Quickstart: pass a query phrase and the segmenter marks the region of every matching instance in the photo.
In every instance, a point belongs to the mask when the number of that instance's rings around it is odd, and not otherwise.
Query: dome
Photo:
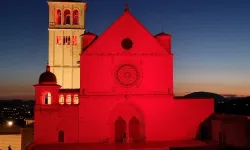
[[[86,50],[92,43],[93,45],[93,42],[99,37],[97,35],[91,32],[85,32],[85,33],[81,35],[82,45],[82,52]]]
[[[154,36],[157,37],[162,36],[171,37],[171,35],[163,32],[160,33]]]
[[[93,37],[97,36],[97,35],[91,32],[85,32],[85,33],[81,35],[83,36],[95,36]]]
[[[50,68],[47,64],[46,68],[46,72],[42,73],[39,78],[39,84],[56,84],[57,82],[57,80],[55,74],[54,75],[51,71],[50,73]]]
[[[163,32],[160,33],[154,36],[155,38],[159,43],[167,52],[171,53],[171,35]]]

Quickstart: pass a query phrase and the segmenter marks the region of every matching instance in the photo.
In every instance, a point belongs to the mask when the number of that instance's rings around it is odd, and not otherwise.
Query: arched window
[[[71,102],[71,95],[67,95],[66,100],[66,104],[69,104],[70,106]]]
[[[60,95],[59,100],[59,104],[62,104],[63,106],[64,102],[64,95]]]
[[[64,133],[61,129],[58,134],[58,142],[64,142]]]
[[[72,36],[72,45],[77,45],[77,36]]]
[[[70,41],[71,41],[70,36],[63,36],[63,45],[70,45],[71,44]]]
[[[60,36],[56,36],[56,45],[61,45],[62,41],[62,37]]]
[[[77,9],[76,9],[74,10],[73,11],[73,25],[78,25],[79,23],[79,13]]]
[[[70,16],[70,10],[68,9],[67,8],[64,12],[64,25],[70,24],[68,25],[72,24],[70,22],[71,19]]]
[[[61,10],[59,9],[57,9],[55,15],[55,24],[60,25],[61,23]]]
[[[79,98],[77,94],[75,94],[74,97],[73,104],[79,104]]]
[[[44,104],[51,104],[51,92],[50,94],[49,92],[45,94],[44,99]]]

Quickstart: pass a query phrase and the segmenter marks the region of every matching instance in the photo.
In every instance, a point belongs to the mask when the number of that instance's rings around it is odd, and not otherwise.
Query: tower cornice
[[[59,30],[63,31],[68,30],[69,31],[76,30],[81,31],[85,31],[85,29],[81,29],[77,28],[79,29],[75,28],[77,29],[73,28],[65,28],[67,29],[63,28],[48,28],[48,30],[53,30],[57,31],[55,30],[59,31]]]
[[[75,3],[80,4],[78,3],[87,4],[87,2],[83,1],[46,1],[49,3]]]

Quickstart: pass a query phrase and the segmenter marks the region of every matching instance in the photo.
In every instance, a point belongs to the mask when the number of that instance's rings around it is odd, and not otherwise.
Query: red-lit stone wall
[[[175,131],[176,131],[174,135],[180,139],[194,139],[198,131],[199,127],[199,125],[205,121],[209,116],[213,114],[214,110],[214,103],[213,99],[176,99],[175,101],[174,99],[175,105],[175,114],[174,112],[175,123],[174,127]]]
[[[120,55],[114,55],[106,53],[102,56],[98,55],[81,55],[81,88],[84,89],[85,93],[92,94],[100,93],[107,94],[167,94],[171,94],[173,87],[173,74],[172,55],[165,54],[163,55],[146,54],[144,55],[140,54],[134,55],[129,53],[128,56],[122,54]],[[125,64],[133,65],[137,69],[138,73],[138,78],[136,83],[131,86],[127,87],[120,83],[117,79],[117,72],[122,65]],[[136,73],[132,72],[130,73],[133,75]]]
[[[35,141],[39,141],[39,143],[49,143],[58,142],[58,132],[61,130],[65,132],[64,137],[65,141],[74,143],[78,141],[78,136],[79,122],[78,124],[79,117],[78,113],[79,111],[78,106],[61,105],[57,104],[58,105],[37,105],[35,108],[35,114],[34,135],[34,139]]]

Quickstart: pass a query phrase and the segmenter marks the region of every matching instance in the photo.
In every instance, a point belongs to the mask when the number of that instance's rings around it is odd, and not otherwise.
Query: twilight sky
[[[196,91],[203,91],[214,92],[220,94],[250,95],[250,8],[250,0],[153,0],[87,0],[88,6],[88,11],[86,14],[86,29],[99,35],[122,14],[127,1],[133,15],[153,34],[163,31],[171,34],[173,38],[172,49],[174,56],[175,95],[182,95]],[[3,17],[1,21],[0,52],[0,99],[10,99],[15,98],[32,99],[34,95],[33,84],[37,84],[40,73],[44,72],[48,57],[48,8],[47,1],[43,0],[10,0],[1,2],[1,7],[0,11]]]

